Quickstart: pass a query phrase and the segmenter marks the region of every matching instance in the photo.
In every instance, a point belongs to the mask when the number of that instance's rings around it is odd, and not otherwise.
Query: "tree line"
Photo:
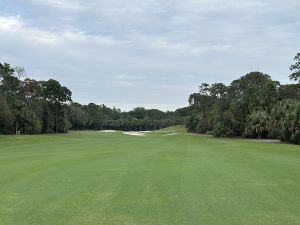
[[[277,81],[271,79],[269,75],[259,72],[252,72],[245,75],[234,81],[229,85],[218,83],[211,84],[203,83],[199,86],[199,92],[191,94],[189,98],[190,110],[191,111],[187,123],[187,128],[189,132],[212,134],[217,137],[236,137],[263,138],[280,139],[283,141],[296,144],[300,144],[300,52],[295,56],[295,62],[290,68],[291,72],[290,79],[298,82],[294,84],[281,84]]]
[[[104,105],[99,105],[92,103],[86,105],[82,105],[72,101],[72,92],[66,87],[61,85],[58,81],[51,79],[47,81],[38,81],[27,77],[23,68],[19,67],[13,67],[9,64],[5,63],[0,63],[0,134],[12,134],[16,133],[27,134],[54,133],[64,133],[71,129],[77,130],[80,129],[91,129],[96,130],[111,129],[131,131],[150,130],[158,129],[177,124],[184,124],[189,112],[188,107],[177,110],[173,112],[169,111],[165,112],[155,109],[146,109],[142,107],[138,107],[128,112],[123,112],[119,109],[114,108],[110,108]]]
[[[111,129],[115,130],[132,131],[146,131],[155,130],[163,128],[174,125],[181,125],[185,124],[189,111],[188,107],[178,109],[174,112],[170,111],[164,112],[157,109],[146,109],[142,107],[137,107],[132,110],[128,112],[123,112],[119,109],[115,108],[110,108],[104,105],[97,105],[93,103],[86,105],[81,105],[78,103],[72,103],[69,107],[70,120],[71,124],[71,129],[78,130],[84,129],[101,130]]]
[[[227,85],[220,83],[209,84],[204,83],[199,86],[199,92],[191,94],[189,98],[189,106],[172,111],[163,112],[157,109],[146,109],[142,107],[138,107],[128,112],[123,112],[119,109],[93,103],[82,105],[72,101],[72,92],[66,87],[61,85],[58,81],[51,79],[47,81],[39,81],[26,77],[23,67],[14,67],[6,63],[0,63],[0,134],[11,134],[15,133],[28,134],[53,133],[66,133],[69,129],[78,130],[89,129],[96,130],[111,129],[129,131],[154,130],[173,125],[185,124],[189,132],[211,134],[217,137],[239,137],[280,139],[286,142],[300,144],[300,52],[295,57],[295,62],[290,68],[291,72],[290,79],[297,82],[293,84],[281,84],[262,72],[252,72],[245,75]]]

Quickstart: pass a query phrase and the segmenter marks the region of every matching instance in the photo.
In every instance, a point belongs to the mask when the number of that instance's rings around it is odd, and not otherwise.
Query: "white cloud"
[[[3,32],[9,31],[7,32],[17,30],[23,27],[24,26],[23,22],[19,19],[19,16],[5,16],[7,17],[2,16],[1,18],[0,16],[0,30],[5,31]]]
[[[143,76],[137,76],[122,74],[117,75],[113,76],[113,79],[116,80],[133,80],[138,81],[143,80],[146,78]]]
[[[44,30],[39,28],[33,27],[27,24],[22,20],[20,16],[0,16],[0,34],[5,35],[13,34],[17,37],[31,41],[38,42],[42,44],[58,44],[74,42],[82,42],[91,43],[99,45],[111,45],[119,43],[111,36],[97,35],[90,35],[83,32],[77,31],[68,31],[56,32]]]
[[[130,87],[134,86],[134,83],[129,81],[124,80],[120,80],[113,83],[113,85],[114,85],[122,87]]]
[[[58,9],[67,10],[81,10],[86,9],[86,6],[82,3],[75,0],[69,1],[71,0],[28,0],[34,3],[40,4],[43,5],[50,7],[53,7]]]
[[[159,50],[174,51],[184,52],[188,54],[205,54],[203,53],[214,51],[214,52],[223,51],[229,50],[231,47],[231,45],[203,45],[194,43],[182,42],[173,42],[163,39],[153,40],[153,47],[159,49]]]
[[[223,82],[227,83],[251,70],[261,70],[284,82],[288,82],[289,67],[300,45],[300,16],[298,12],[300,0],[243,0],[170,0],[166,1],[156,0],[130,0],[126,1],[114,0],[2,0],[0,5],[4,7],[0,15],[0,59],[14,65],[25,66],[27,74],[38,79],[57,79],[72,90],[76,101],[83,102],[111,103],[117,106],[134,105],[150,105],[165,109],[187,104],[188,95],[196,90],[200,82]]]

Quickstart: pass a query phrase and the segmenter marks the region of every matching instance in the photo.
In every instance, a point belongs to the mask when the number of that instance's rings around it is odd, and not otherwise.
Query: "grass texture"
[[[218,139],[207,136],[199,136],[185,133],[183,128],[178,126],[147,134],[143,137],[125,135],[121,132],[111,133],[103,133],[94,131],[84,132],[73,132],[61,135],[17,136],[0,136],[0,225],[138,225],[293,225],[300,224],[300,147],[294,145],[266,143],[251,140],[229,139]]]

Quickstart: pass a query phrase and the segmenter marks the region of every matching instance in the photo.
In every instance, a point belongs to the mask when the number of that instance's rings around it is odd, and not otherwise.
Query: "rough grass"
[[[155,133],[186,133],[187,131],[185,127],[180,125],[176,125],[178,126],[173,126],[169,127],[159,130],[155,131]]]
[[[292,225],[300,224],[300,147],[291,145],[266,143],[242,140],[218,139],[191,135],[184,133],[173,136],[164,136],[165,132],[180,132],[181,127],[165,129],[162,133],[149,134],[145,137],[128,136],[121,133],[78,132],[62,135],[24,136],[0,136],[0,225],[54,225],[58,224],[71,225],[120,224],[157,225],[161,224],[172,225]]]

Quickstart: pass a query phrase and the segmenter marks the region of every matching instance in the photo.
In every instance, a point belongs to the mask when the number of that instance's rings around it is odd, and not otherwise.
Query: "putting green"
[[[61,135],[21,136],[0,136],[0,225],[92,225],[96,224],[165,225],[290,225],[300,224],[300,146],[233,139],[218,139],[184,133],[182,128],[176,127],[140,136],[132,136],[121,133],[80,132]],[[170,133],[180,134],[166,135]]]

